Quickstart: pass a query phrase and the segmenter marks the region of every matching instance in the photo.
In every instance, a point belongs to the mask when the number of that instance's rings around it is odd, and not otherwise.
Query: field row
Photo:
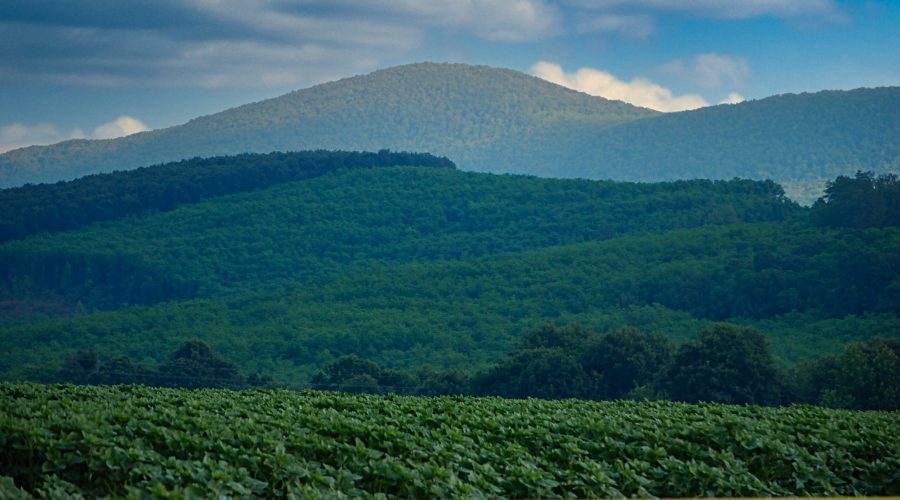
[[[139,386],[47,386],[31,384],[0,384],[0,496],[11,496],[17,488],[43,497],[55,493],[97,496],[171,492],[204,496],[280,496],[291,493],[312,496],[387,494],[414,497],[478,496],[541,497],[859,495],[899,495],[900,487],[900,421],[896,413],[840,411],[809,407],[773,408],[662,403],[507,400],[494,398],[365,396],[315,392],[152,389]]]

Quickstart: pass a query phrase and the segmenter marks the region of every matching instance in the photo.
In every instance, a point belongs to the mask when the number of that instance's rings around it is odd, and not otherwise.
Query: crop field
[[[662,402],[607,402],[520,400],[461,397],[426,398],[264,390],[239,391],[158,389],[139,386],[56,386],[0,383],[0,497],[55,496],[291,497],[386,496],[418,497],[638,497],[833,495],[900,495],[900,419],[896,413],[841,411],[801,406],[774,408]]]

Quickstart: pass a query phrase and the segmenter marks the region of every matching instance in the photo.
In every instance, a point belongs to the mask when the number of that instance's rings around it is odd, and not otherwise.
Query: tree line
[[[697,339],[675,346],[668,337],[625,327],[600,335],[590,328],[576,324],[560,327],[549,324],[528,332],[504,359],[487,369],[472,373],[457,369],[439,370],[425,364],[412,372],[381,367],[378,363],[350,354],[331,361],[319,370],[303,388],[361,393],[390,393],[425,396],[452,395],[499,396],[509,398],[616,400],[621,399],[667,399],[679,401],[771,405],[802,403],[861,410],[900,410],[900,339],[875,338],[866,342],[848,344],[842,353],[786,368],[777,365],[765,336],[752,328],[722,323],[700,333]],[[134,364],[126,357],[115,357],[99,365],[94,351],[80,351],[67,359],[57,375],[57,381],[98,384],[139,383],[149,385],[177,387],[215,387],[282,386],[270,376],[241,376],[236,365],[202,342],[194,340],[186,342],[156,369]]]
[[[827,183],[825,194],[812,206],[811,221],[820,226],[839,228],[880,228],[892,226],[900,226],[900,178],[895,174],[884,174],[876,176],[873,172],[858,171],[854,177],[840,176]]]

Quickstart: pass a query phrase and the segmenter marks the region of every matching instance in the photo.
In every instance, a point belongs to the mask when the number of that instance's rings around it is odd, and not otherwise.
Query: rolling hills
[[[123,216],[62,233],[43,233],[0,245],[0,297],[12,298],[59,293],[72,296],[87,306],[104,308],[213,294],[270,284],[308,280],[378,264],[464,259],[602,239],[628,234],[733,222],[754,222],[785,219],[800,208],[785,200],[778,186],[770,182],[736,181],[684,181],[661,184],[634,184],[478,174],[443,168],[383,168],[375,169],[346,169],[301,181],[283,183],[270,188],[208,199],[166,211],[158,209],[138,217],[122,207]],[[18,219],[5,222],[16,227],[17,220],[30,221],[46,211],[41,203],[20,209]],[[91,205],[97,202],[92,190],[82,199],[66,188],[70,206]],[[144,184],[156,184],[139,171],[114,174],[118,177],[140,177]],[[232,161],[246,163],[241,156]]]
[[[181,341],[200,338],[237,362],[243,372],[275,375],[285,381],[304,381],[326,362],[354,353],[392,368],[424,365],[471,370],[490,365],[510,349],[524,332],[546,322],[587,324],[601,332],[627,325],[684,342],[720,320],[754,326],[768,336],[779,360],[787,364],[838,352],[846,342],[898,333],[897,296],[900,285],[900,235],[895,227],[853,229],[815,227],[808,222],[810,210],[786,200],[779,185],[761,181],[682,181],[652,184],[557,179],[464,172],[439,164],[435,167],[344,168],[264,187],[189,201],[173,207],[151,206],[137,213],[126,207],[102,220],[59,232],[42,232],[0,244],[0,295],[4,319],[0,326],[0,377],[50,380],[66,357],[82,349],[94,349],[105,360],[124,355],[138,362],[156,364]],[[136,178],[149,185],[170,177],[172,165],[53,186],[74,206],[127,195]],[[217,158],[218,175],[205,160],[175,164],[180,178],[204,171],[208,186],[230,177],[236,167],[292,158],[281,154]],[[9,212],[26,221],[56,199],[50,194]]]
[[[897,170],[900,160],[900,90],[896,87],[777,96],[735,105],[723,105],[685,112],[664,114],[580,93],[514,71],[477,66],[423,63],[396,67],[317,86],[196,119],[182,125],[105,141],[72,140],[55,145],[20,149],[0,155],[0,186],[14,186],[29,182],[52,182],[88,174],[201,156],[324,148],[360,150],[392,149],[426,151],[453,159],[464,170],[523,173],[548,177],[574,177],[639,181],[654,181],[693,178],[729,179],[735,177],[774,180],[784,184],[792,197],[810,203],[820,192],[825,180],[860,169],[880,171]]]

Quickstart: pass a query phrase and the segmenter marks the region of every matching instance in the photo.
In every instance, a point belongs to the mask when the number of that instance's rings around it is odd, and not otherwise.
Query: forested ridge
[[[117,219],[152,211],[168,211],[178,206],[225,195],[265,188],[277,184],[319,176],[338,169],[407,166],[454,168],[452,161],[426,154],[400,153],[383,150],[377,153],[320,151],[290,153],[246,154],[228,157],[199,158],[138,169],[91,175],[73,181],[24,186],[19,188],[0,190],[0,204],[3,208],[0,218],[0,242],[21,238],[30,234],[77,229],[94,222]]]
[[[900,151],[900,87],[780,95],[733,105],[718,105],[691,111],[665,114],[577,92],[514,71],[478,66],[421,63],[396,67],[320,85],[192,120],[186,124],[107,141],[69,141],[55,145],[24,148],[0,155],[0,187],[70,179],[85,175],[201,156],[311,149],[377,150],[382,149],[427,151],[452,158],[462,170],[632,181],[656,181],[693,178],[730,179],[734,177],[774,180],[784,185],[792,197],[805,203],[814,202],[826,181],[861,169],[879,172],[897,171]]]
[[[660,184],[637,184],[543,179],[520,176],[497,176],[442,169],[381,168],[374,170],[345,170],[260,191],[215,198],[166,212],[96,224],[77,231],[40,235],[0,245],[5,266],[0,271],[0,296],[14,300],[46,293],[61,295],[89,307],[105,308],[238,290],[278,281],[309,280],[381,263],[462,259],[609,238],[623,234],[744,221],[782,220],[800,209],[786,199],[775,183],[747,181],[684,181]],[[31,218],[26,215],[14,224],[28,224]]]
[[[0,187],[14,186],[27,182],[51,182],[97,173],[195,157],[309,149],[376,150],[382,149],[427,151],[446,156],[480,170],[514,171],[507,156],[517,147],[529,147],[523,136],[557,123],[588,123],[600,126],[658,114],[654,111],[576,92],[516,71],[479,66],[423,63],[385,69],[369,74],[335,81],[194,119],[185,124],[107,141],[72,140],[55,145],[24,148],[0,155]]]
[[[604,378],[590,378],[575,392],[553,390],[523,393],[510,389],[520,375],[542,379],[540,367],[570,366],[552,373],[590,373],[590,365],[570,359],[555,346],[520,344],[541,325],[583,325],[586,339],[628,328],[671,342],[669,361],[652,362],[655,381],[682,347],[688,349],[708,332],[753,331],[771,347],[769,357],[778,373],[802,362],[829,383],[781,388],[775,398],[751,391],[751,402],[805,401],[853,406],[868,398],[887,406],[883,395],[841,401],[835,394],[847,391],[838,359],[848,342],[869,342],[851,355],[890,360],[891,344],[878,344],[877,338],[895,338],[900,330],[900,234],[889,208],[897,201],[898,179],[864,172],[830,181],[826,195],[810,209],[789,202],[777,184],[757,181],[689,181],[643,184],[488,175],[443,168],[384,167],[337,169],[322,175],[180,205],[167,211],[127,212],[73,231],[37,234],[2,244],[4,315],[0,369],[3,377],[56,380],[121,381],[123,371],[134,381],[166,380],[180,361],[168,357],[180,343],[204,342],[235,363],[230,372],[248,380],[341,387],[414,387],[507,395],[615,397]],[[319,373],[355,355],[350,373],[365,367],[354,384]],[[91,199],[96,183],[63,184],[69,204]],[[648,384],[643,395],[677,394],[672,387]],[[168,175],[165,167],[153,167],[139,175]],[[239,161],[284,157],[239,157]],[[334,158],[363,158],[339,152]],[[731,401],[719,391],[713,400]]]

